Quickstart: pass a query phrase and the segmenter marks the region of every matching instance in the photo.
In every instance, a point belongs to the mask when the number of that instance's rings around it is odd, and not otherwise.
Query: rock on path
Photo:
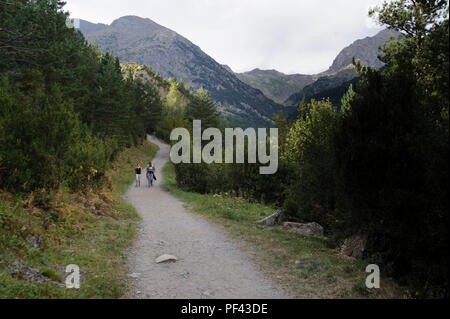
[[[140,274],[131,280],[133,288],[127,298],[221,298],[225,299],[244,298],[286,298],[282,291],[278,289],[259,272],[255,268],[245,253],[239,249],[237,243],[226,236],[218,229],[200,217],[189,212],[183,207],[183,203],[160,188],[162,177],[162,169],[169,157],[169,146],[152,137],[148,137],[150,141],[158,145],[160,149],[152,162],[155,166],[158,180],[151,189],[142,186],[138,188],[132,186],[124,197],[136,208],[142,219],[138,236],[133,247],[130,251],[127,264],[129,274]],[[175,255],[178,260],[173,263],[155,263],[156,258],[165,254]]]

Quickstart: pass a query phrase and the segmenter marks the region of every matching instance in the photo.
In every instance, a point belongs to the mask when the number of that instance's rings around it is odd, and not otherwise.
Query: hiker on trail
[[[148,166],[146,168],[146,175],[148,182],[148,186],[152,186],[153,182],[153,180],[156,180],[155,172],[155,168],[152,163],[153,162],[149,162]]]
[[[136,179],[136,187],[140,187],[140,181],[141,177],[142,169],[139,163],[138,163],[135,169]]]

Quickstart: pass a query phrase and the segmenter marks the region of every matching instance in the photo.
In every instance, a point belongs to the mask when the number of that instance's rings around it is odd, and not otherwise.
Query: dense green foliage
[[[361,234],[369,240],[365,255],[380,265],[384,272],[411,286],[419,297],[448,297],[449,239],[448,171],[449,153],[449,33],[447,1],[427,1],[393,0],[370,12],[383,24],[403,34],[402,41],[389,43],[380,59],[386,65],[378,71],[355,62],[359,82],[342,82],[351,86],[341,100],[310,100],[314,90],[300,103],[298,118],[290,126],[281,113],[273,118],[279,129],[279,168],[275,175],[260,175],[259,164],[176,164],[175,169],[178,185],[186,190],[204,193],[229,193],[257,201],[269,202],[284,208],[292,220],[304,222],[317,221],[325,227],[326,236],[336,245],[348,235]],[[163,80],[157,73],[149,81],[128,69],[125,76],[118,59],[109,53],[102,55],[96,47],[88,44],[80,33],[66,26],[67,14],[62,10],[63,2],[54,0],[12,0],[0,3],[0,189],[16,192],[56,189],[63,184],[73,190],[83,190],[101,185],[110,162],[122,148],[140,143],[146,133],[154,132],[167,141],[173,128],[184,127],[191,131],[192,120],[201,120],[203,129],[211,127],[223,128],[233,126],[220,116],[207,91],[201,90],[191,96],[181,82]],[[265,101],[252,95],[251,89],[248,97],[252,102]],[[327,87],[327,78],[314,84]],[[159,92],[164,90],[168,93],[162,102]],[[226,75],[230,85],[235,82],[234,77]],[[228,102],[232,102],[228,93],[223,93]],[[265,111],[277,109],[273,105]]]
[[[284,207],[292,220],[304,222],[316,221],[323,225],[328,238],[336,244],[348,236],[358,234],[368,238],[366,257],[380,265],[384,273],[411,287],[415,297],[448,297],[449,241],[448,170],[449,154],[449,42],[448,5],[446,1],[422,1],[396,0],[374,9],[380,22],[403,34],[402,41],[390,43],[384,47],[384,68],[377,70],[354,63],[360,79],[350,87],[336,107],[328,100],[304,100],[300,103],[299,118],[291,125],[279,115],[274,118],[280,132],[280,160],[278,173],[271,176],[259,175],[258,164],[180,164],[175,167],[178,184],[184,189],[199,192],[226,192],[260,201],[270,202]],[[191,113],[201,118],[201,113]]]
[[[369,69],[362,69],[363,78],[357,87],[356,95],[349,105],[349,111],[344,114],[336,140],[337,154],[343,187],[342,205],[350,215],[347,222],[369,236],[369,253],[378,253],[383,260],[392,263],[393,273],[397,278],[409,281],[426,296],[448,296],[449,243],[448,168],[449,157],[448,132],[449,44],[448,5],[446,1],[394,1],[377,9],[380,21],[405,33],[405,40],[388,46],[385,50],[386,56],[382,59],[388,64],[385,69],[377,72]]]
[[[185,109],[183,105],[184,96],[179,89],[180,85],[174,81],[170,81],[170,86],[162,111],[162,118],[160,123],[156,128],[156,132],[159,137],[166,141],[170,141],[170,134],[172,130],[178,127],[188,127],[188,122],[185,118]]]
[[[0,92],[0,188],[15,191],[31,191],[41,188],[52,189],[64,184],[75,190],[92,187],[102,181],[105,169],[121,148],[140,143],[147,132],[153,131],[160,119],[162,105],[158,92],[151,82],[146,82],[128,77],[124,79],[119,60],[109,53],[102,55],[95,46],[88,45],[82,34],[65,25],[69,15],[62,10],[64,2],[41,0],[34,1],[14,0],[0,3],[0,77],[2,81]]]
[[[73,106],[63,100],[58,86],[54,86],[51,92],[47,95],[43,87],[34,87],[34,91],[28,91],[26,95],[17,89],[11,89],[7,78],[4,78],[0,90],[0,101],[1,105],[0,116],[0,144],[1,178],[2,186],[17,190],[31,190],[42,187],[53,188],[60,181],[65,169],[64,164],[72,155],[72,147],[80,136],[82,126],[73,110]]]
[[[338,123],[338,114],[329,101],[321,101],[317,102],[313,100],[308,106],[304,116],[297,121],[290,129],[286,142],[285,151],[282,155],[282,160],[286,161],[291,167],[293,176],[287,197],[284,204],[289,213],[299,220],[315,220],[328,228],[333,225],[334,219],[331,215],[335,208],[337,200],[336,191],[337,187],[336,166],[334,159],[335,149],[333,141]]]
[[[182,163],[175,165],[177,180],[178,185],[187,190],[202,193],[212,192],[213,193],[230,192],[236,195],[251,199],[256,199],[271,202],[278,201],[283,195],[281,190],[273,190],[273,185],[277,185],[282,183],[284,177],[281,173],[274,175],[259,175],[259,169],[260,165],[256,163],[247,163],[233,164],[215,163],[207,164],[202,162],[197,164],[192,163],[193,152],[191,152],[191,163]],[[193,120],[201,120],[202,132],[209,127],[218,128],[222,134],[222,146],[225,142],[225,128],[233,128],[234,125],[221,116],[206,90],[201,89],[193,94],[182,115],[184,118],[184,124],[179,127],[186,127],[190,132],[192,137],[192,124]],[[244,157],[248,158],[246,145],[244,148],[245,152]],[[202,141],[203,146],[209,142]],[[224,149],[221,156],[225,156]],[[278,170],[283,172],[283,167]],[[235,156],[235,148],[233,151]]]

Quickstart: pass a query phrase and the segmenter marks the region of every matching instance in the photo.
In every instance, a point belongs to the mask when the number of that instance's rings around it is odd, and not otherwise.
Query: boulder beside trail
[[[278,210],[273,214],[260,220],[257,222],[259,225],[263,225],[270,226],[281,224],[286,218],[285,213],[283,210]]]
[[[284,227],[290,229],[288,230],[299,234],[304,236],[308,236],[319,235],[323,236],[324,230],[322,226],[315,222],[307,223],[283,222]]]
[[[344,240],[344,242],[340,247],[340,253],[344,255],[349,256],[356,258],[360,258],[363,257],[363,253],[364,253],[367,242],[367,238],[365,236],[361,235],[354,235]]]

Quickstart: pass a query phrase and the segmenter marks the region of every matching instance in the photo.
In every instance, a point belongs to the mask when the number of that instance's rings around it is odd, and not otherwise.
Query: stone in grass
[[[177,257],[172,255],[165,254],[160,256],[155,260],[157,264],[161,263],[171,262],[175,262],[177,261]]]
[[[367,237],[364,235],[358,235],[360,234],[349,237],[343,241],[345,242],[341,245],[340,249],[340,253],[344,255],[349,256],[356,258],[362,258],[367,244]]]
[[[279,224],[285,220],[286,219],[285,212],[281,210],[278,210],[273,214],[258,221],[257,223],[260,225],[273,226]]]
[[[305,224],[301,223],[290,222],[286,222],[282,225],[286,228],[293,232],[297,233],[304,236],[311,236],[318,235],[323,236],[323,227],[317,223],[314,222]]]

